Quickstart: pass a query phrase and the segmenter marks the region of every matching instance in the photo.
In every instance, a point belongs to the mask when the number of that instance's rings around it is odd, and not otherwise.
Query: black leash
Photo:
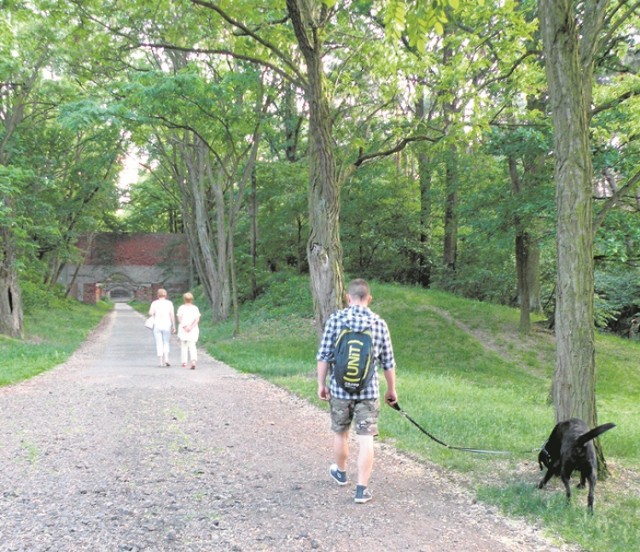
[[[397,401],[392,404],[386,403],[397,411],[414,425],[422,432],[437,443],[449,449],[481,454],[509,455],[514,453],[507,451],[498,451],[452,446],[447,444],[437,438],[423,428],[413,419],[401,409]]]

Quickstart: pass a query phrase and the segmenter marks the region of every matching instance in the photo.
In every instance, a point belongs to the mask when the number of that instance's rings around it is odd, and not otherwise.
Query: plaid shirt
[[[316,359],[320,361],[325,361],[332,364],[335,346],[339,333],[346,327],[356,331],[362,331],[371,327],[374,353],[374,373],[367,387],[358,393],[352,394],[341,388],[335,380],[332,366],[329,389],[332,397],[349,400],[379,399],[379,381],[377,368],[380,366],[385,370],[395,369],[395,361],[389,332],[386,322],[367,307],[358,305],[353,305],[345,309],[336,312],[327,320]]]

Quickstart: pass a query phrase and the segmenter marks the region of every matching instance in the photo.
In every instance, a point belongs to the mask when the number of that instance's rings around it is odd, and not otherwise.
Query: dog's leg
[[[571,498],[570,480],[568,476],[563,473],[561,476],[561,478],[566,490],[566,495],[568,503],[569,502]]]
[[[541,481],[539,483],[537,488],[542,489],[551,478],[554,475],[552,469],[548,469],[547,473],[545,475]]]
[[[584,489],[586,485],[586,479],[585,475],[581,473],[580,482],[577,486],[578,489]]]
[[[593,515],[593,511],[594,497],[596,482],[596,477],[594,473],[590,473],[588,477],[589,488],[588,495],[588,510],[591,515]]]

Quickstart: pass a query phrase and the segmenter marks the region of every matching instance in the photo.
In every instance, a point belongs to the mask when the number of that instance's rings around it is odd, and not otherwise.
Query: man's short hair
[[[353,298],[357,298],[360,300],[364,300],[370,295],[370,291],[368,283],[363,279],[355,279],[350,282],[348,289],[348,295]]]

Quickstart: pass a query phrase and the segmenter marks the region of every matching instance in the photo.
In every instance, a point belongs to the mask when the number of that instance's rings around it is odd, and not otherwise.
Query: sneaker
[[[330,467],[330,476],[336,481],[338,485],[343,486],[347,484],[347,475],[345,471],[339,470],[337,464],[332,464]]]
[[[355,503],[361,504],[366,503],[372,499],[372,495],[368,489],[365,486],[359,485],[356,488],[356,493],[354,499]]]

